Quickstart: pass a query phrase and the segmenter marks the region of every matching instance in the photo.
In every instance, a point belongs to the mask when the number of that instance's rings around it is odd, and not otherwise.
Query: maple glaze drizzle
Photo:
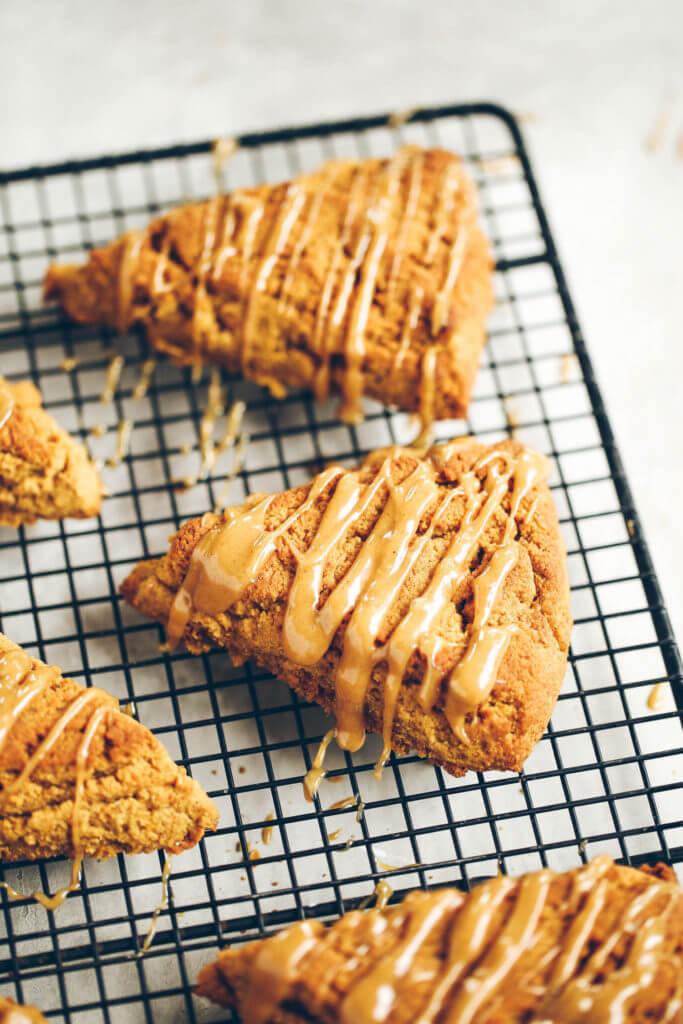
[[[381,880],[375,888],[378,908],[369,912],[368,935],[382,941],[382,951],[366,970],[356,972],[346,988],[338,1013],[340,1024],[382,1024],[390,1019],[401,998],[411,990],[411,976],[425,980],[424,970],[430,972],[425,1004],[410,1019],[417,1024],[474,1024],[486,1010],[504,1004],[506,985],[522,955],[534,956],[543,934],[542,921],[545,914],[551,927],[557,909],[547,904],[554,873],[545,870],[514,880],[501,875],[479,885],[467,896],[455,890],[410,893],[397,907],[381,912],[393,890]],[[649,882],[644,890],[630,900],[613,929],[598,943],[594,938],[596,922],[607,907],[608,892],[607,874],[614,866],[610,858],[601,856],[574,874],[570,898],[576,909],[553,947],[542,952],[549,969],[529,1019],[541,1024],[626,1024],[668,957],[662,946],[680,890],[670,883]],[[243,1007],[247,1024],[263,1024],[295,993],[301,962],[326,932],[299,924],[263,942],[248,974],[248,994]],[[683,1004],[683,990],[679,982],[658,1021],[674,1022]],[[629,944],[619,966],[610,963],[610,956],[626,940]],[[444,950],[434,963],[435,949]],[[524,982],[515,975],[513,987]]]
[[[262,840],[265,845],[269,845],[270,841],[271,842],[273,831],[274,826],[269,824],[263,827],[262,832]],[[273,813],[269,812],[266,816],[266,821],[268,822],[273,821],[274,817]]]
[[[118,386],[124,364],[123,356],[115,355],[111,360],[108,366],[106,374],[104,387],[100,397],[101,404],[110,404]]]
[[[147,395],[156,364],[154,358],[148,358],[142,364],[140,376],[133,389],[132,396],[132,400],[140,400]]]
[[[258,297],[267,291],[269,279],[288,242],[294,226],[306,202],[306,193],[294,182],[287,189],[285,197],[259,258],[260,262],[246,297],[242,325],[241,352],[241,362],[245,375],[249,375],[255,344],[258,338],[261,326],[258,314]],[[275,397],[284,397],[285,390],[281,382],[273,377],[264,380]]]
[[[350,795],[332,803],[327,810],[356,808],[359,799],[358,795]]]
[[[335,737],[336,731],[333,729],[328,731],[322,739],[315,757],[313,764],[304,777],[303,783],[304,795],[309,802],[313,802],[322,781],[326,774],[323,767],[325,756],[328,748],[330,744]]]
[[[375,205],[370,207],[366,214],[367,227],[357,243],[356,251],[340,287],[340,299],[332,319],[333,327],[340,327],[346,316],[346,311],[353,288],[357,287],[356,297],[349,314],[343,348],[345,359],[345,369],[342,387],[343,399],[339,414],[346,422],[356,422],[363,417],[360,402],[363,390],[363,360],[365,353],[365,338],[383,256],[389,240],[390,228],[396,202],[400,197],[401,178],[410,151],[401,150],[388,163],[384,172],[384,186]]]
[[[655,711],[660,709],[666,701],[667,683],[663,682],[660,682],[654,685],[648,696],[647,705],[649,709]]]
[[[0,805],[21,787],[60,740],[69,724],[90,704],[97,702],[84,729],[76,754],[76,778],[71,816],[71,841],[74,857],[70,884],[51,896],[36,891],[30,896],[51,911],[59,907],[69,893],[79,887],[83,848],[79,814],[87,778],[87,762],[93,740],[106,716],[118,704],[109,694],[96,688],[90,688],[78,694],[63,712],[33,752],[15,778],[6,784],[0,793]],[[0,656],[0,754],[7,741],[12,728],[20,716],[37,696],[48,688],[59,677],[57,670],[37,661],[18,648],[8,648]],[[12,899],[26,898],[3,882]]]
[[[133,424],[130,419],[124,418],[118,423],[116,448],[113,454],[107,461],[107,465],[111,468],[116,468],[127,454],[129,447],[132,434]]]
[[[217,418],[222,414],[224,405],[224,396],[220,371],[214,367],[211,371],[208,392],[207,407],[200,422],[199,438],[200,446],[200,465],[196,479],[201,479],[206,472],[210,472],[216,461],[216,449],[213,442],[213,436]]]
[[[519,548],[516,538],[523,502],[549,473],[545,458],[526,449],[515,457],[503,449],[490,449],[451,489],[439,485],[433,460],[413,458],[415,466],[401,481],[394,481],[400,449],[389,450],[374,479],[363,483],[360,472],[331,467],[314,478],[305,500],[274,529],[267,530],[264,523],[273,498],[259,498],[240,508],[227,510],[223,523],[206,533],[194,549],[187,576],[172,605],[168,625],[169,644],[178,644],[194,612],[217,616],[239,600],[277,549],[277,541],[326,494],[329,499],[307,550],[298,552],[288,537],[288,545],[297,562],[289,592],[281,635],[286,656],[299,665],[313,665],[325,655],[343,621],[347,622],[335,678],[336,737],[341,748],[357,751],[365,739],[365,702],[376,667],[385,662],[382,764],[388,759],[400,689],[416,654],[426,663],[417,699],[426,712],[434,708],[445,688],[444,714],[455,734],[466,743],[465,718],[489,697],[514,627],[492,623],[508,576],[516,564]],[[449,672],[442,667],[446,649],[437,627],[441,617],[469,576],[487,530],[499,514],[505,515],[504,535],[473,581],[473,621],[466,630],[460,659]],[[381,642],[388,614],[398,601],[421,558],[429,557],[438,531],[456,498],[465,505],[461,520],[420,594],[414,597],[387,639]],[[384,493],[385,502],[349,568],[323,600],[324,576],[344,538],[351,534]],[[510,512],[505,514],[502,501],[509,494]],[[442,449],[448,462],[448,445]]]
[[[116,325],[119,333],[125,333],[131,324],[133,317],[133,307],[135,283],[135,274],[138,266],[143,244],[145,240],[145,234],[139,231],[129,231],[124,237],[122,241],[118,280],[118,299]]]
[[[17,890],[7,882],[0,882],[0,887],[6,891],[9,898],[13,900],[33,899],[49,911],[54,911],[62,905],[68,895],[80,887],[83,857],[79,855],[72,860],[69,882],[66,886],[58,889],[52,896],[37,889],[28,895]]]
[[[380,879],[376,884],[374,890],[374,894],[376,898],[375,907],[376,909],[381,910],[386,907],[393,893],[393,889],[385,879]]]
[[[153,912],[148,931],[141,946],[138,956],[142,956],[150,948],[158,927],[158,921],[161,914],[166,908],[168,904],[169,892],[169,882],[172,869],[172,856],[167,853],[162,871],[161,880],[161,900]]]

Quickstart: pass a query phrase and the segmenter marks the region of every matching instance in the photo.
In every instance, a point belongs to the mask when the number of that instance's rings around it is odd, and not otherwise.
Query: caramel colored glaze
[[[312,765],[304,777],[303,784],[305,799],[312,803],[319,789],[320,784],[325,776],[325,772],[323,766],[326,753],[330,744],[335,737],[335,730],[330,730],[323,738],[320,744]]]
[[[59,668],[38,661],[0,634],[0,855],[3,860],[60,855],[76,858],[71,884],[54,897],[33,894],[46,907],[53,910],[77,884],[83,856],[110,856],[120,851],[147,852],[165,846],[176,850],[195,843],[206,828],[215,826],[215,810],[198,786],[170,761],[160,744],[146,729],[119,709],[117,701],[103,690],[83,687],[63,677]]]
[[[358,802],[358,795],[351,795],[334,802],[329,806],[328,810],[355,808]]]
[[[27,1005],[19,1005],[13,1000],[9,998],[0,997],[0,1024],[46,1024],[46,1019],[42,1014],[35,1006]]]
[[[107,465],[111,468],[116,468],[126,456],[128,452],[133,428],[133,424],[130,419],[124,418],[118,423],[116,446],[115,450],[111,457],[107,460]]]
[[[649,709],[655,711],[660,709],[666,700],[667,684],[662,682],[656,684],[653,687],[648,696],[647,705]]]
[[[376,909],[381,910],[386,907],[393,893],[393,889],[386,880],[380,879],[376,884],[374,890],[374,895],[376,899],[375,905]]]
[[[156,364],[155,359],[147,358],[142,365],[140,375],[133,389],[132,395],[132,399],[137,401],[142,399],[147,395]]]
[[[273,825],[269,824],[262,828],[262,840],[265,845],[269,845],[272,839],[273,831]],[[266,821],[272,821],[274,817],[272,812],[269,812],[266,817]]]
[[[522,502],[549,472],[540,456],[524,450],[515,461],[502,454],[481,459],[453,490],[441,495],[434,463],[420,460],[400,483],[393,480],[398,452],[389,450],[375,480],[363,485],[359,473],[332,467],[316,477],[304,502],[273,531],[265,531],[264,522],[271,500],[267,498],[248,509],[230,511],[227,523],[206,534],[195,548],[187,577],[174,602],[168,627],[169,643],[177,644],[194,612],[217,616],[241,598],[275,549],[276,541],[334,485],[335,489],[307,551],[299,556],[283,624],[283,642],[288,656],[299,665],[312,665],[325,655],[341,624],[348,616],[341,658],[335,673],[336,737],[341,748],[357,751],[365,739],[365,702],[375,666],[384,659],[389,666],[384,691],[384,762],[390,752],[396,704],[408,664],[419,650],[428,661],[420,698],[428,711],[440,696],[444,673],[439,671],[434,623],[467,574],[483,535],[512,485],[511,509],[501,545],[474,581],[474,614],[471,630],[460,659],[447,678],[445,714],[454,732],[466,743],[465,720],[491,693],[512,629],[488,625],[506,581],[517,560],[516,519]],[[456,493],[465,496],[467,502],[462,525],[436,567],[423,593],[413,601],[385,644],[380,643],[383,625]],[[383,488],[389,492],[384,507],[347,573],[323,602],[322,581],[341,540]],[[418,530],[431,510],[431,522],[421,535]]]
[[[104,387],[100,397],[101,404],[107,404],[111,403],[118,387],[124,364],[123,356],[115,355],[111,359],[106,372]]]
[[[277,398],[290,386],[311,388],[319,397],[341,393],[341,416],[351,423],[362,417],[361,397],[365,394],[426,416],[460,416],[466,408],[484,336],[484,321],[492,302],[490,253],[477,223],[475,191],[456,157],[443,151],[404,147],[388,160],[336,161],[281,185],[244,189],[179,209],[93,253],[85,267],[51,267],[45,279],[45,297],[58,299],[78,321],[110,324],[122,331],[141,322],[154,346],[184,364],[215,363],[266,385]]]
[[[173,866],[171,855],[166,857],[162,871],[161,882],[161,898],[159,903],[153,912],[149,927],[142,944],[139,955],[144,955],[150,947],[152,943],[158,927],[158,923],[160,915],[166,908],[168,904],[169,892],[169,881]]]
[[[96,515],[99,511],[102,495],[102,487],[98,474],[83,445],[71,438],[43,408],[41,394],[31,382],[26,380],[11,384],[0,375],[0,526],[16,526],[33,523],[37,518],[60,519],[72,516],[84,518]]]
[[[319,688],[303,687],[297,691],[336,713],[339,744],[357,750],[368,727],[385,735],[382,759],[408,748],[406,730],[410,725],[412,746],[453,770],[461,758],[474,766],[519,767],[522,759],[512,753],[512,744],[528,752],[545,726],[563,675],[569,629],[568,598],[563,548],[547,485],[547,461],[513,441],[486,448],[472,439],[460,439],[422,454],[398,448],[374,453],[357,469],[328,468],[307,487],[268,497],[254,496],[241,507],[191,522],[177,534],[166,559],[140,564],[121,589],[133,605],[166,623],[171,644],[182,641],[197,652],[218,643],[240,661],[253,654],[297,689],[300,680],[320,679]],[[481,749],[487,722],[501,719],[495,745],[511,743],[504,759]],[[436,730],[455,758],[425,749],[424,738]]]
[[[320,1019],[333,1024],[522,1024],[645,1024],[680,1024],[683,1013],[683,893],[676,883],[616,865],[608,858],[603,857],[564,875],[545,870],[515,880],[501,875],[477,886],[468,896],[452,889],[410,893],[399,905],[352,912],[303,941],[296,931],[279,952],[278,936],[222,953],[200,973],[198,992],[221,1004],[245,1012],[251,993],[264,981],[255,966],[266,961],[274,1000],[260,1010],[258,1024],[279,1020],[286,1002],[288,1024]]]
[[[33,891],[28,898],[34,900],[46,909],[52,912],[59,908],[64,902],[70,893],[77,890],[80,886],[83,857],[77,855],[72,862],[69,884],[61,888],[52,895],[47,894],[41,891]],[[26,894],[19,891],[4,881],[0,883],[0,888],[6,891],[9,898],[13,900],[27,900]]]

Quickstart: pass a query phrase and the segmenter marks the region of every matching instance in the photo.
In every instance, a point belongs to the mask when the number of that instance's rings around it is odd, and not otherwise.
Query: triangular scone
[[[15,526],[33,522],[37,519],[89,518],[98,514],[101,506],[102,488],[99,476],[84,447],[68,435],[42,407],[41,393],[30,381],[24,381],[11,385],[0,375],[0,526]]]
[[[493,297],[489,246],[477,223],[476,193],[458,158],[448,152],[407,147],[388,160],[336,161],[290,182],[245,189],[203,203],[182,207],[151,223],[144,232],[131,232],[105,248],[94,250],[85,266],[51,266],[45,280],[45,298],[59,301],[68,314],[84,323],[105,323],[123,330],[136,323],[143,324],[152,345],[181,363],[215,363],[264,384],[279,398],[289,386],[307,388],[324,398],[330,391],[342,394],[344,419],[358,419],[362,393],[405,410],[420,411],[424,420],[462,416],[467,407]]]
[[[45,1017],[42,1014],[35,1006],[17,1004],[13,999],[9,998],[0,997],[0,1024],[47,1024]]]
[[[544,871],[514,879],[502,875],[476,886],[468,895],[453,889],[410,892],[398,906],[349,913],[328,927],[316,920],[303,921],[272,937],[225,951],[201,971],[196,993],[224,1006],[237,1009],[244,1024],[389,1024],[618,1024],[680,1024],[683,1020],[683,893],[671,871],[664,879],[599,857],[585,866],[565,873]]]
[[[118,853],[139,853],[165,849],[172,853],[191,847],[217,823],[217,810],[198,784],[171,760],[160,742],[147,728],[119,709],[118,702],[103,690],[86,688],[61,674],[60,669],[37,661],[0,633],[0,860],[6,861],[57,856],[106,858]]]
[[[511,440],[488,447],[468,437],[418,453],[413,449],[388,449],[371,454],[355,472],[331,466],[309,484],[271,497],[253,496],[243,507],[189,521],[176,535],[166,556],[139,564],[121,587],[124,597],[140,611],[166,624],[172,644],[181,640],[193,653],[224,646],[237,663],[251,656],[302,695],[337,715],[337,741],[348,750],[359,749],[366,729],[384,734],[385,753],[415,751],[456,775],[470,769],[519,769],[547,725],[564,676],[571,623],[565,553],[547,480],[547,460]]]

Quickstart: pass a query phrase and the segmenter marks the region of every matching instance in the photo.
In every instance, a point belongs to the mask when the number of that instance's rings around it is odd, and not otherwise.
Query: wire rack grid
[[[513,874],[542,866],[566,869],[601,852],[634,864],[663,859],[683,869],[681,667],[674,637],[517,124],[507,112],[488,103],[413,112],[407,120],[385,116],[244,136],[234,157],[216,167],[210,142],[0,174],[0,371],[12,381],[28,375],[42,388],[47,408],[102,459],[112,452],[117,421],[124,415],[135,422],[129,455],[116,467],[103,470],[110,492],[99,519],[0,531],[0,621],[4,632],[75,677],[133,703],[137,714],[210,793],[221,813],[219,830],[174,863],[169,903],[150,951],[139,956],[150,916],[160,898],[161,854],[86,864],[83,885],[57,913],[0,895],[0,993],[40,1005],[51,1020],[109,1024],[123,1006],[130,1023],[225,1019],[190,992],[198,968],[218,945],[259,935],[302,916],[339,914],[370,894],[377,879],[388,876],[395,891],[447,883],[465,886],[500,869]],[[403,142],[445,146],[462,154],[480,190],[482,214],[495,249],[497,303],[467,422],[439,424],[439,438],[471,431],[489,442],[511,433],[549,455],[554,469],[551,482],[567,544],[575,623],[566,680],[550,726],[519,776],[493,772],[454,779],[412,757],[392,758],[380,784],[373,777],[376,741],[354,755],[329,750],[329,774],[314,805],[304,801],[300,782],[329,723],[322,714],[251,664],[235,669],[221,652],[201,657],[160,653],[161,630],[122,604],[116,588],[138,559],[164,552],[168,536],[186,519],[215,506],[235,452],[225,452],[209,477],[187,492],[175,483],[196,468],[198,453],[187,451],[205,409],[208,374],[194,383],[188,372],[159,361],[146,398],[132,397],[146,353],[142,338],[74,326],[41,305],[40,283],[48,261],[80,261],[88,250],[182,200],[236,185],[285,178],[334,156],[387,155]],[[351,463],[373,447],[411,438],[411,418],[367,402],[365,423],[353,428],[337,422],[334,406],[296,393],[277,403],[248,382],[224,377],[229,400],[244,399],[250,441],[230,498],[297,485],[330,459]],[[56,861],[5,867],[4,878],[23,891],[64,885],[66,864]],[[114,343],[126,366],[113,405],[98,402]],[[662,706],[651,711],[647,697],[658,682],[667,683]],[[363,801],[364,809],[331,807],[348,795]],[[101,422],[109,429],[103,438],[90,433]],[[68,373],[60,365],[69,356],[78,362]]]

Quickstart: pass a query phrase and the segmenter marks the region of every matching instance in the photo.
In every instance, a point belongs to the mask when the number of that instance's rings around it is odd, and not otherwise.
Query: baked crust
[[[0,687],[3,697],[2,729],[8,728],[0,745],[0,860],[8,861],[59,856],[108,858],[120,852],[139,853],[165,849],[173,853],[195,845],[206,831],[216,828],[217,810],[198,784],[170,759],[159,740],[140,723],[119,709],[116,699],[97,689],[86,704],[81,698],[91,692],[53,666],[45,666],[0,633]],[[40,747],[46,752],[24,779],[19,776]],[[38,681],[36,694],[21,708],[16,702]],[[77,798],[79,751],[84,755],[81,791]],[[46,739],[57,728],[57,741],[47,750]],[[94,733],[85,740],[91,722]],[[78,841],[74,842],[74,827],[78,829]]]
[[[37,519],[89,518],[99,513],[103,488],[96,469],[83,446],[68,435],[42,407],[40,391],[28,380],[9,385],[0,376],[0,387],[9,391],[14,406],[5,421],[0,415],[0,525],[13,526],[33,523]]]
[[[425,664],[419,655],[410,660],[400,688],[390,746],[400,755],[413,750],[456,776],[468,770],[507,769],[518,771],[548,724],[564,675],[571,626],[566,558],[554,504],[547,485],[541,480],[528,495],[527,507],[535,507],[532,518],[519,524],[519,556],[496,604],[498,624],[512,634],[489,696],[465,719],[466,741],[454,733],[445,715],[443,698],[428,713],[417,698]],[[283,623],[297,563],[294,551],[305,552],[310,546],[333,493],[332,485],[276,540],[275,549],[242,595],[227,611],[213,616],[195,611],[186,623],[182,642],[195,654],[216,647],[226,648],[237,665],[251,656],[305,699],[319,704],[332,713],[335,708],[335,673],[340,662],[348,615],[335,635],[325,656],[307,667],[286,657],[283,641]],[[174,537],[166,556],[140,563],[121,585],[121,594],[138,610],[167,626],[173,602],[187,578],[195,548],[210,531],[230,518],[230,509],[222,517],[211,514],[187,522]],[[441,613],[436,629],[444,642],[439,664],[444,679],[460,659],[472,620],[474,576],[501,541],[511,498],[507,494],[484,534],[473,566]],[[393,481],[404,479],[422,462],[434,468],[440,495],[455,489],[485,455],[518,458],[526,449],[512,440],[488,447],[469,437],[419,454],[414,450],[398,450],[392,464]],[[411,600],[422,593],[437,562],[463,523],[464,500],[454,499],[424,562],[420,562],[389,610],[380,640],[384,641],[401,620]],[[345,537],[323,580],[323,599],[348,571],[386,503],[386,492],[380,492],[377,501]],[[381,733],[387,664],[375,664],[364,704],[366,730]],[[282,492],[269,504],[264,529],[273,530],[306,501],[311,485]],[[375,452],[361,466],[360,479],[368,484],[376,478],[387,452]]]
[[[451,889],[452,905],[448,904],[449,891],[412,892],[398,905],[379,910],[352,911],[328,927],[314,920],[307,923],[314,937],[282,983],[279,1000],[254,993],[253,971],[260,954],[261,981],[266,975],[264,949],[271,943],[271,978],[279,980],[272,961],[281,966],[271,940],[258,940],[234,949],[227,948],[200,972],[196,993],[262,1024],[302,1024],[317,1021],[327,1024],[351,1020],[354,992],[367,998],[378,990],[368,979],[383,973],[382,1003],[389,1010],[366,1018],[398,1024],[435,1019],[481,1024],[522,1024],[526,1022],[619,1020],[623,1024],[644,1024],[655,1021],[679,1024],[683,1019],[683,892],[674,880],[664,882],[643,872],[600,858],[577,870],[511,880],[499,878],[475,887],[465,898]],[[458,957],[465,961],[475,942],[465,916],[486,886],[491,896],[503,885],[506,891],[491,920],[485,943],[457,979],[439,991],[439,984]],[[445,912],[425,931],[416,953],[403,958],[402,974],[391,976],[391,960],[427,908],[435,909],[439,900],[445,901]],[[511,921],[515,909],[521,910],[522,927],[531,920],[537,907],[529,897],[537,881],[546,886],[537,920],[523,939]],[[637,949],[639,932],[650,928],[654,936],[648,952]],[[557,976],[562,957],[568,957],[571,947],[578,953],[561,978]],[[432,998],[439,1004],[434,1017],[425,1015]],[[577,997],[590,1012],[583,1016],[576,1008]],[[590,921],[597,903],[600,912]],[[618,1017],[608,1011],[618,1006]],[[489,912],[483,903],[481,917]],[[577,936],[581,923],[586,931]]]
[[[458,158],[446,151],[406,148],[390,160],[335,161],[292,182],[240,190],[211,201],[182,207],[152,222],[143,233],[130,234],[105,247],[94,250],[85,266],[50,266],[44,282],[45,298],[58,301],[69,315],[80,322],[126,328],[136,323],[144,327],[151,344],[181,364],[213,363],[266,385],[280,398],[289,387],[344,393],[356,388],[383,403],[411,411],[430,404],[425,418],[453,418],[465,414],[485,335],[485,321],[493,302],[490,249],[476,221],[476,193]],[[357,396],[346,394],[343,411],[347,419],[358,418]],[[367,317],[363,309],[365,284],[372,287]],[[346,281],[349,301],[341,299]]]

